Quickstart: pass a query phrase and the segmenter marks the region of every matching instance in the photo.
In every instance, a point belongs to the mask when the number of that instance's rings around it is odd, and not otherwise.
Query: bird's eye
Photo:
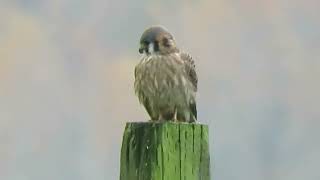
[[[169,47],[170,45],[169,40],[166,38],[163,39],[163,44],[165,47]]]

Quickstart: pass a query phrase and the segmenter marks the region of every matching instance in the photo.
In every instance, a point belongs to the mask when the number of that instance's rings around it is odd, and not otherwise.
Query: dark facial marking
[[[146,40],[145,39],[142,43],[146,46],[148,46],[150,42]]]
[[[159,43],[160,42],[156,41],[154,43],[154,51],[157,52],[159,51]]]

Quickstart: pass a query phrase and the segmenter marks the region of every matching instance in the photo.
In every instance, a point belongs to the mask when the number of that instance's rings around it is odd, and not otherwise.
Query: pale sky
[[[138,41],[143,30],[151,25],[162,24],[174,35],[179,47],[193,56],[196,62],[199,79],[198,105],[199,121],[209,125],[212,171],[213,178],[221,180],[301,180],[318,180],[320,176],[318,170],[320,159],[320,144],[318,138],[320,134],[320,84],[319,80],[320,74],[320,1],[312,0],[246,0],[232,1],[228,0],[170,1],[123,1],[109,0],[105,1],[65,0],[44,1],[36,0],[0,0],[0,180],[72,180],[111,180],[119,178],[119,155],[123,130],[127,121],[147,121],[148,117],[144,109],[139,104],[133,90],[133,70],[140,57],[138,53]]]

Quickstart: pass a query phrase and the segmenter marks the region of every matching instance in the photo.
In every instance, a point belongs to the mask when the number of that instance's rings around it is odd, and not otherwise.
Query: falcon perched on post
[[[176,43],[172,35],[165,29],[159,26],[154,26],[145,30],[140,39],[140,44],[139,53],[143,54],[140,62],[135,68],[135,79],[134,86],[135,92],[139,99],[140,103],[142,103],[151,118],[152,121],[168,121],[191,122],[195,122],[197,118],[196,100],[197,82],[197,76],[194,62],[190,55],[182,52],[177,48]]]

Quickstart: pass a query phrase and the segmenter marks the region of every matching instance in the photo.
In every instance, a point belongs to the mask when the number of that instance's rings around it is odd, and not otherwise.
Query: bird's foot
[[[162,123],[166,122],[166,121],[161,114],[160,114],[158,118],[157,122]]]
[[[176,107],[174,111],[173,122],[178,122],[177,115],[177,110]]]

